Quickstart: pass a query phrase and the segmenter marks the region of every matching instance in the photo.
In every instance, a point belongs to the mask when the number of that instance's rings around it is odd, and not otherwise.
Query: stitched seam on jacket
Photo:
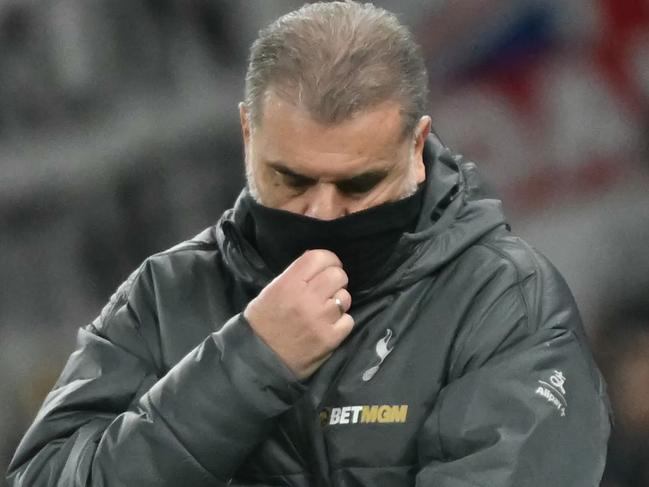
[[[517,281],[503,290],[487,307],[482,317],[478,320],[474,320],[474,322],[467,331],[467,335],[463,342],[456,352],[455,357],[449,368],[449,377],[455,376],[454,372],[457,368],[457,363],[464,352],[476,329],[480,329],[485,319],[494,307],[500,303],[500,301],[508,292],[517,288]],[[459,376],[454,378],[458,380]]]
[[[518,239],[518,242],[526,248],[530,255],[530,257],[534,264],[534,268],[536,275],[541,276],[542,272],[542,266],[539,261],[537,253],[534,248],[522,239]],[[543,281],[539,278],[538,285],[535,290],[536,292],[536,306],[534,310],[535,323],[537,318],[541,315],[540,309],[542,301],[541,297],[542,291],[542,287]]]
[[[590,360],[588,358],[589,351],[578,335],[570,328],[564,328],[571,336],[580,352],[580,359],[587,363],[585,364],[589,371],[589,375],[591,379],[591,383],[593,391],[596,397],[602,399],[607,396],[601,394],[606,392],[605,389],[599,389],[603,383],[601,376],[597,369],[593,369],[589,364]],[[604,401],[607,409],[609,408],[608,404]]]
[[[101,319],[101,327],[98,328],[92,324],[89,325],[97,336],[107,340],[113,345],[125,351],[136,358],[145,365],[147,369],[157,377],[163,376],[163,371],[156,364],[155,356],[140,329],[141,325],[139,317],[130,303],[135,284],[141,277],[146,268],[150,268],[147,258],[137,270],[132,273],[122,285],[131,280],[127,290],[120,295],[116,297],[116,301],[108,312],[106,316]],[[136,320],[136,325],[131,328],[139,338],[148,354],[148,360],[145,360],[128,349],[118,345],[110,339],[109,334],[111,327],[112,320],[118,309],[126,306],[128,313],[132,313]],[[151,305],[155,308],[156,299],[153,295]],[[155,285],[153,279],[151,278],[152,285]],[[120,291],[119,287],[116,292]]]
[[[351,465],[337,468],[331,470],[331,472],[336,472],[348,470],[377,470],[400,469],[411,468],[415,467],[415,464],[404,464],[402,465],[394,465],[372,466],[355,466]]]
[[[218,246],[216,242],[212,243],[188,241],[179,244],[171,248],[154,254],[150,256],[150,258],[170,256],[178,253],[196,251],[206,252],[213,251],[218,251]]]
[[[526,309],[526,317],[528,322],[528,326],[535,322],[538,315],[531,307],[523,288],[523,283],[534,277],[537,277],[540,273],[538,262],[534,257],[534,253],[529,247],[525,247],[531,255],[534,265],[534,271],[531,275],[521,278],[520,266],[508,253],[488,242],[484,242],[479,244],[479,245],[491,250],[495,253],[511,263],[515,270],[517,275],[516,283],[518,286],[520,295]],[[534,332],[535,330],[530,329],[529,332]],[[523,242],[520,239],[519,242]]]
[[[483,484],[479,484],[464,479],[460,479],[463,484],[467,486],[478,487],[488,487]],[[457,477],[453,476],[443,473],[435,472],[434,475],[439,476],[453,480],[457,481],[458,479]]]
[[[511,263],[516,273],[516,280],[511,285],[506,287],[504,291],[496,297],[492,303],[488,306],[487,311],[491,310],[509,290],[517,289],[520,296],[525,307],[525,318],[529,325],[529,306],[523,292],[522,283],[537,274],[531,274],[522,280],[519,266],[512,260],[510,256],[485,242],[475,244],[492,251],[506,260]],[[449,457],[444,446],[441,419],[443,409],[444,399],[442,396],[437,420],[438,440],[442,457],[448,459]],[[456,354],[456,358],[451,365],[449,370],[455,370],[457,362],[465,349],[475,329],[484,321],[482,319],[474,324],[468,332],[468,334],[461,347]]]
[[[515,288],[517,289],[525,308],[525,315],[524,317],[527,322],[529,329],[530,323],[530,308],[523,289],[523,283],[529,279],[536,276],[536,272],[529,275],[524,278],[521,277],[520,269],[516,262],[506,253],[502,252],[500,249],[489,244],[489,242],[480,242],[474,245],[490,250],[510,263],[516,273],[516,280],[504,289],[493,301],[487,308],[485,315],[503,298],[507,292]],[[453,371],[456,367],[457,361],[464,351],[470,338],[473,334],[474,330],[480,327],[484,321],[484,317],[473,324],[467,332],[467,336],[463,343],[456,353],[456,358],[449,367],[449,372]],[[528,330],[528,332],[533,330]]]
[[[111,340],[108,335],[104,334],[102,329],[97,329],[92,323],[83,328],[88,332],[103,340],[107,341],[112,346],[122,351],[128,355],[135,358],[138,362],[144,365],[145,372],[143,376],[151,375],[156,377],[160,377],[156,372],[151,366],[152,362],[150,363],[144,360],[138,355]]]

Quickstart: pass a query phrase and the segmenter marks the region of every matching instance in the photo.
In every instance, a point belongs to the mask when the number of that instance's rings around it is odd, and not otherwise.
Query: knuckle
[[[334,262],[341,265],[339,258],[332,251],[324,249],[315,249],[308,251],[312,253],[313,258],[317,259],[323,263],[328,262]]]
[[[310,264],[314,262],[317,262],[320,258],[318,252],[318,250],[307,250],[294,261],[297,262],[301,262],[306,264]]]
[[[326,281],[333,283],[340,283],[341,287],[343,287],[348,283],[348,278],[346,274],[341,267],[335,266],[329,266],[325,271]]]
[[[311,259],[320,259],[324,257],[326,257],[328,251],[327,251],[323,249],[311,249],[306,251],[304,255]]]
[[[346,285],[348,283],[349,279],[347,274],[342,268],[338,267],[335,269],[339,269],[340,277]]]
[[[332,278],[338,277],[342,274],[340,273],[343,272],[341,268],[336,266],[331,266],[327,267],[326,271]]]
[[[305,251],[303,255],[301,256],[302,258],[311,259],[316,258],[319,254],[320,250],[316,249],[310,249],[306,251]]]
[[[343,270],[339,267],[328,267],[327,270],[328,278],[332,280],[336,280],[336,281],[341,279],[346,275]]]

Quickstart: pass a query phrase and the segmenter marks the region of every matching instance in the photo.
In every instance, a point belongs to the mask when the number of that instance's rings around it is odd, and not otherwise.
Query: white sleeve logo
[[[544,398],[558,410],[562,418],[566,416],[567,404],[566,395],[567,395],[565,387],[567,379],[561,370],[554,370],[554,373],[549,377],[547,381],[543,380],[538,381],[539,385],[536,389],[534,393]]]

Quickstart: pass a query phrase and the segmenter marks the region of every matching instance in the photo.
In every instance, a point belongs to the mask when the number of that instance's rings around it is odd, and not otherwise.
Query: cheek
[[[386,200],[393,200],[401,198],[408,189],[412,186],[413,180],[413,174],[409,171],[404,171],[395,174],[391,174],[377,189],[377,194],[380,194]]]
[[[277,201],[274,207],[282,210],[287,211],[298,214],[304,214],[305,210],[308,206],[305,198],[301,196],[293,197],[283,197]]]
[[[385,180],[367,194],[360,198],[350,198],[350,209],[354,212],[359,211],[391,201],[399,200],[403,196],[404,190],[403,180],[395,178],[390,178],[389,180]]]
[[[426,171],[425,166],[423,162],[418,162],[416,168],[415,173],[416,184],[420,184],[424,182],[426,178]]]
[[[269,170],[265,167],[261,166],[257,166],[254,172],[255,181],[263,203],[269,206],[271,202],[281,196],[281,194],[283,187],[279,178],[275,171]]]
[[[281,177],[270,176],[263,184],[263,189],[259,187],[259,192],[261,201],[264,205],[270,207],[298,213],[302,213],[304,208],[308,206],[309,194],[302,192],[298,192],[289,188],[281,182]]]

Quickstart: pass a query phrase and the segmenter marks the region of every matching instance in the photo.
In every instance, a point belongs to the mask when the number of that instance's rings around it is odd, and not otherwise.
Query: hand
[[[336,254],[326,250],[310,250],[295,260],[288,268],[265,287],[257,297],[250,302],[244,311],[244,316],[258,336],[267,344],[300,379],[310,377],[330,356],[351,331],[354,325],[354,320],[347,312],[351,305],[351,296],[345,288],[349,280]],[[336,297],[341,301],[342,311],[336,303]]]

